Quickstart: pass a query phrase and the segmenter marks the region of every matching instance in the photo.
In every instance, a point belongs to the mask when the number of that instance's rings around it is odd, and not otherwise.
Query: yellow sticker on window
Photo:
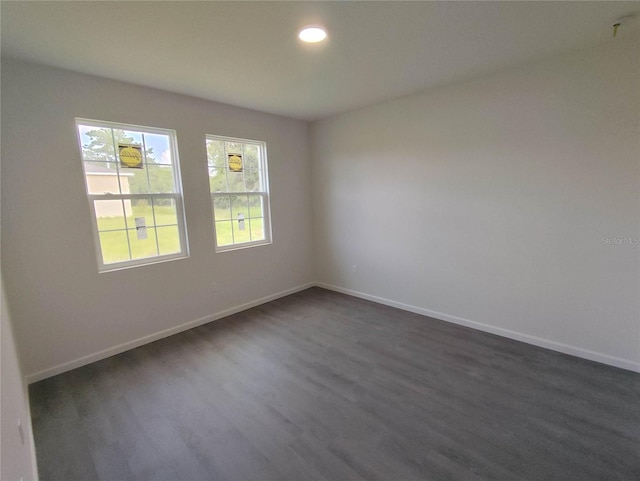
[[[228,161],[229,169],[233,172],[242,172],[243,168],[242,160],[242,156],[238,154],[228,154]]]
[[[143,161],[142,150],[141,146],[130,145],[122,144],[118,145],[119,150],[119,154],[121,165],[128,168],[136,168],[143,169]]]

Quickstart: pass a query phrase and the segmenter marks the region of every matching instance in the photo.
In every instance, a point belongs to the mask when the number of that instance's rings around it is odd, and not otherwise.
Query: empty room
[[[631,481],[640,479],[640,2],[205,1],[31,2],[2,0],[1,7],[1,431],[0,476],[1,481],[310,480]]]

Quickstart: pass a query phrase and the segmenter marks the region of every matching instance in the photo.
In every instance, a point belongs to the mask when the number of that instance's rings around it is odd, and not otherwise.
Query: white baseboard
[[[316,283],[316,286],[360,298],[396,308],[475,329],[559,352],[620,368],[640,373],[640,363],[600,353],[518,332],[477,322],[399,302],[384,298],[324,283]]]
[[[170,336],[231,315],[312,287],[317,284],[311,282],[252,301],[197,319],[130,341],[54,366],[28,375],[25,378],[27,383],[30,384],[68,371],[121,353]]]
[[[236,306],[174,327],[127,342],[30,374],[25,377],[27,383],[30,384],[115,355],[225,317],[300,291],[316,286],[415,313],[482,331],[593,361],[640,373],[640,363],[529,335],[477,322],[368,294],[320,282],[311,282]]]

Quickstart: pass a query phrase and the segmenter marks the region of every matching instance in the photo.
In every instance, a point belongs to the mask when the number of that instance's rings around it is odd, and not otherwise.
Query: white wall
[[[312,281],[310,172],[308,127],[307,123],[165,92],[7,59],[2,60],[2,259],[8,299],[11,303],[19,349],[25,353],[23,370],[32,381],[96,358],[106,355],[160,332],[170,333],[186,322],[202,320],[250,302],[298,288]],[[191,258],[98,275],[89,210],[75,132],[74,117],[122,122],[177,130]],[[268,148],[273,236],[273,245],[215,254],[205,146],[205,133],[267,141]],[[212,297],[210,290],[211,282],[217,283],[218,293]]]
[[[0,372],[0,404],[1,408],[0,417],[1,422],[0,457],[0,478],[4,481],[20,480],[29,481],[37,478],[33,456],[33,444],[27,390],[15,344],[11,320],[5,298],[4,289],[0,278],[1,341]],[[22,426],[23,439],[18,429],[18,419]]]
[[[603,238],[639,238],[640,124],[640,64],[637,42],[618,42],[334,117],[311,125],[311,146],[307,123],[146,88],[3,58],[2,63],[2,261],[24,373],[36,380],[171,332],[259,300],[294,290],[313,281],[410,309],[631,369],[640,370],[640,249],[635,243],[604,245]],[[191,258],[98,275],[91,226],[76,140],[74,117],[89,118],[177,129]],[[245,250],[214,254],[204,141],[206,132],[268,141],[274,245]],[[218,284],[218,295],[210,295],[211,282]]]
[[[614,41],[598,48],[561,56],[464,83],[346,113],[311,125],[317,280],[338,289],[526,341],[635,370],[640,370],[640,81],[639,41]],[[630,243],[607,245],[602,240],[613,238],[632,238]]]

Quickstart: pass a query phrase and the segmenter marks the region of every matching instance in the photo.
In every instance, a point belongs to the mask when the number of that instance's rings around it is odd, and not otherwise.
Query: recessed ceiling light
[[[300,31],[298,36],[303,42],[310,43],[317,43],[322,41],[328,36],[324,28],[319,26],[306,26]]]

